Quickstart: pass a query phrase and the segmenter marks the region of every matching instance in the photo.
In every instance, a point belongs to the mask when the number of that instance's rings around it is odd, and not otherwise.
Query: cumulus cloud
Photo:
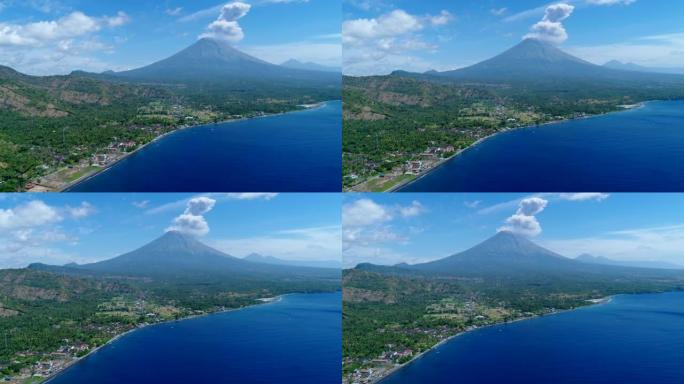
[[[77,37],[96,32],[106,27],[118,27],[131,20],[123,11],[114,16],[94,17],[90,16],[78,11],[76,11],[56,20],[35,22],[24,24],[0,23],[0,45],[39,46],[49,43]]]
[[[38,200],[34,200],[13,208],[5,209],[0,209],[0,229],[3,230],[32,227],[54,223],[62,220],[57,208],[48,205],[42,201]]]
[[[207,31],[200,36],[200,38],[213,38],[227,41],[235,43],[240,41],[245,37],[242,29],[238,22],[238,20],[246,15],[251,8],[250,4],[237,1],[225,4],[221,9],[219,17],[217,19],[207,26]]]
[[[568,36],[562,22],[570,16],[574,10],[574,6],[566,3],[558,3],[549,6],[546,8],[545,13],[542,19],[531,27],[531,32],[524,36],[524,38],[532,38],[549,42],[556,44],[559,44],[567,40]]]
[[[67,206],[61,207],[49,205],[40,200],[31,200],[9,208],[0,209],[0,268],[12,268],[25,267],[28,263],[37,261],[61,263],[67,260],[74,260],[78,258],[53,248],[55,243],[68,244],[74,244],[79,241],[77,236],[66,231],[61,227],[61,223],[68,220],[78,220],[95,213],[95,209],[89,202],[83,202],[75,207]]]
[[[97,32],[107,28],[114,28],[122,26],[130,21],[130,17],[124,12],[119,12],[115,15],[98,17],[88,15],[79,11],[74,11],[58,19],[24,23],[0,22],[0,64],[8,65],[25,73],[39,75],[68,73],[75,69],[82,69],[95,71],[109,69],[113,67],[98,59],[88,56],[92,51],[111,52],[112,47],[97,40]]]
[[[354,227],[367,226],[384,222],[391,220],[392,216],[389,209],[381,205],[376,203],[370,199],[365,198],[357,200],[351,203],[344,204],[342,208],[342,223],[344,227]]]
[[[435,49],[435,45],[424,41],[417,33],[428,27],[438,27],[447,24],[455,18],[446,9],[435,15],[412,15],[401,9],[396,9],[375,18],[362,18],[343,21],[342,27],[343,57],[345,72],[352,74],[365,74],[360,72],[372,72],[373,64],[385,61],[392,62],[398,65],[408,60],[417,61],[406,53],[413,51],[430,51]]]
[[[546,208],[548,201],[539,197],[530,197],[520,201],[516,213],[506,219],[504,225],[497,230],[502,231],[506,231],[526,236],[533,237],[538,235],[543,231],[540,224],[535,216],[540,213]]]
[[[71,217],[76,218],[83,218],[91,215],[96,212],[95,208],[90,203],[83,201],[79,206],[75,207],[67,207],[66,210]]]
[[[203,215],[212,210],[216,202],[216,200],[205,196],[201,196],[190,199],[187,203],[185,211],[174,219],[171,226],[169,226],[165,231],[175,231],[194,236],[203,236],[209,233],[210,228],[206,220]]]
[[[397,253],[389,249],[387,244],[405,244],[409,242],[409,238],[422,232],[422,228],[411,226],[401,229],[396,229],[392,222],[396,220],[411,220],[427,211],[426,207],[416,199],[409,204],[384,205],[367,198],[362,198],[352,202],[344,204],[342,208],[342,245],[345,265],[350,266],[362,260],[377,263],[386,264],[391,260],[398,260]]]

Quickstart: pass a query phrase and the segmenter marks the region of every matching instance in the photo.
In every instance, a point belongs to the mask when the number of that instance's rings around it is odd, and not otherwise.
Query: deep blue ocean
[[[226,383],[339,384],[341,380],[341,292],[316,294],[296,294],[284,296],[281,301],[234,311],[147,327],[128,334],[77,363],[49,382],[51,384],[149,384]]]
[[[627,192],[634,191],[663,192],[684,190],[684,101],[657,101],[647,103],[644,107],[595,117],[509,131],[496,135],[469,149],[424,177],[400,190],[404,192],[457,192],[466,191],[489,192],[528,192],[532,191],[561,192],[573,191],[580,192],[596,191]]]
[[[457,337],[428,353],[384,380],[380,384],[409,384],[420,383],[443,384],[495,384],[508,383],[517,384],[684,384],[684,292],[674,293],[617,296],[609,303],[513,323],[481,329]]]
[[[74,186],[68,191],[79,192],[308,192],[339,192],[341,188],[341,101],[330,101],[320,108],[261,118],[201,126],[178,131],[161,139],[123,160],[104,172]]]

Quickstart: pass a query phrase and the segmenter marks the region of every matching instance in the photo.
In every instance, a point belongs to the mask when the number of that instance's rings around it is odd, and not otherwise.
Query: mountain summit
[[[430,262],[409,266],[412,269],[447,273],[451,272],[468,274],[473,273],[510,273],[528,271],[547,271],[565,268],[578,263],[540,246],[526,238],[506,231],[502,231],[467,250],[445,258]]]
[[[524,80],[545,77],[589,77],[610,74],[612,70],[583,60],[567,53],[550,43],[534,39],[526,39],[504,52],[492,58],[468,67],[456,70],[438,73],[439,75],[457,78],[489,80]]]
[[[190,46],[167,58],[137,69],[116,73],[112,76],[146,81],[169,82],[173,83],[192,82],[218,83],[225,82],[242,82],[249,80],[271,81],[275,80],[288,81],[315,82],[339,80],[339,76],[329,73],[284,67],[279,65],[272,64],[242,52],[224,41],[208,38],[202,38]]]

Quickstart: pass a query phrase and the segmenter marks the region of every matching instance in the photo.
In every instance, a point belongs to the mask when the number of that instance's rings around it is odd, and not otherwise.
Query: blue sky
[[[244,0],[240,13],[230,12],[222,14],[222,6],[236,2],[211,0],[166,0],[160,1],[144,0],[92,1],[66,0],[0,0],[0,63],[30,74],[64,74],[76,69],[95,71],[111,69],[117,70],[135,68],[167,57],[193,43],[199,36],[219,27],[232,31],[230,42],[239,48],[268,61],[280,63],[290,58],[339,66],[341,59],[340,31],[341,19],[341,6],[337,1],[323,0]]]
[[[0,194],[0,268],[23,267],[32,262],[59,264],[71,262],[85,263],[109,258],[132,250],[162,235],[166,230],[173,229],[199,237],[204,242],[234,256],[241,257],[253,252],[294,260],[340,260],[340,210],[341,196],[336,194],[221,194],[201,195],[173,194],[49,194],[37,196],[32,194]]]
[[[649,260],[668,261],[684,265],[684,194],[512,194],[449,194],[431,193],[419,194],[402,193],[398,194],[349,194],[344,196],[343,211],[343,260],[346,267],[354,266],[360,262],[370,262],[379,264],[412,263],[442,258],[471,247],[493,235],[500,229],[513,231],[568,257],[575,257],[583,253],[623,260]]]
[[[684,2],[668,0],[573,0],[550,2],[542,0],[491,0],[469,1],[435,0],[344,0],[343,14],[344,56],[344,73],[355,75],[384,74],[396,69],[422,71],[430,69],[445,70],[470,65],[493,56],[514,45],[529,34],[548,39],[565,50],[599,65],[613,59],[650,66],[667,67],[684,67]]]

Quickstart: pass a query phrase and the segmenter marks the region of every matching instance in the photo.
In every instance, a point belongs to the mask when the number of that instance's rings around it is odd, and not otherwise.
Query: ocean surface
[[[480,329],[455,338],[437,348],[383,380],[380,384],[406,384],[410,383],[453,384],[549,383],[558,384],[684,384],[684,292],[673,293],[617,296],[609,303],[518,322]]]
[[[508,131],[494,136],[469,149],[437,169],[399,190],[406,192],[429,192],[433,191],[450,192],[468,191],[487,192],[524,192],[535,191],[558,192],[574,191],[578,192],[601,191],[621,192],[640,191],[684,191],[684,101],[654,101],[636,109],[594,117]]]
[[[330,101],[319,108],[267,117],[201,126],[177,131],[152,143],[101,173],[70,188],[70,192],[275,192],[341,191],[341,101]]]
[[[248,383],[284,383],[339,384],[341,380],[341,292],[333,293],[286,295],[278,302],[143,328],[126,335],[72,366],[49,382],[51,384],[97,384]]]

